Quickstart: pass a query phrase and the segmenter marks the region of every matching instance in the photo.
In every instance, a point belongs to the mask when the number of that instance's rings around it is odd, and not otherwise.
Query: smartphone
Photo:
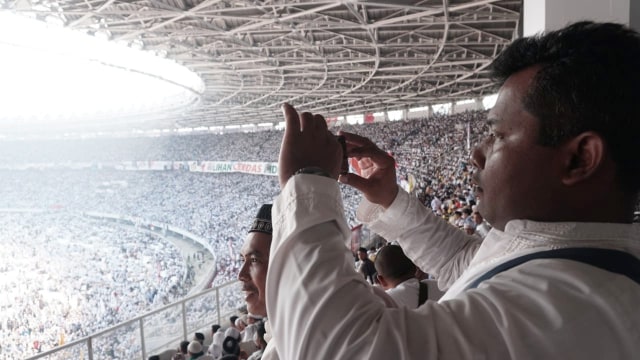
[[[346,141],[344,137],[345,136],[338,136],[337,139],[340,144],[342,147],[343,153],[343,157],[342,161],[340,174],[348,174],[349,172],[349,164],[347,152],[347,148]]]

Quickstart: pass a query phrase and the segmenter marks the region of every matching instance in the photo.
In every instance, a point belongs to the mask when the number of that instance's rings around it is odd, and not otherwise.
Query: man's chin
[[[251,304],[247,303],[247,310],[249,314],[261,317],[265,317],[267,316],[266,312],[266,308],[264,305],[260,306],[256,304]]]

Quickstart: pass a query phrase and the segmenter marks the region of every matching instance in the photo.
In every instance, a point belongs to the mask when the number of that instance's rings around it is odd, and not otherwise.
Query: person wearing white
[[[397,186],[393,159],[367,139],[344,132],[348,155],[357,159],[363,174],[340,175],[340,181],[361,190],[366,200],[359,210],[359,218],[369,223],[372,230],[391,240],[397,240],[415,264],[438,279],[441,288],[449,289],[439,302],[428,301],[417,309],[389,309],[376,302],[363,302],[373,289],[353,268],[351,254],[346,247],[351,235],[344,216],[338,178],[344,152],[321,116],[298,112],[284,104],[286,127],[279,160],[279,178],[282,190],[273,207],[274,228],[267,282],[267,311],[281,359],[632,359],[640,353],[640,278],[630,270],[637,270],[640,253],[640,227],[631,223],[640,185],[640,161],[627,152],[640,142],[640,110],[636,107],[640,89],[640,74],[636,68],[640,53],[640,35],[622,25],[581,22],[540,37],[518,39],[493,64],[494,75],[504,80],[495,105],[488,115],[492,131],[473,152],[474,180],[478,186],[479,210],[494,227],[482,243],[443,222]],[[630,269],[621,271],[575,260],[540,258],[506,270],[468,289],[469,285],[491,269],[519,256],[564,248],[619,249]]]
[[[417,278],[411,278],[386,291],[394,300],[399,306],[403,305],[409,308],[417,308],[419,304],[418,305],[419,295],[419,282]]]
[[[488,234],[491,229],[491,228],[483,218],[481,214],[476,211],[475,211],[472,216],[473,220],[476,225],[475,232],[480,238],[484,239]]]
[[[397,245],[391,244],[382,247],[377,254],[375,262],[378,283],[384,288],[386,292],[394,301],[399,306],[405,306],[413,309],[424,303],[428,299],[437,300],[442,293],[439,290],[435,291],[430,291],[428,283],[421,283],[416,277],[416,273],[417,267],[404,253],[401,247]]]

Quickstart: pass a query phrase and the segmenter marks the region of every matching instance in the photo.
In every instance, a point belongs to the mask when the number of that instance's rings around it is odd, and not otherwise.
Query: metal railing
[[[237,312],[237,306],[242,305],[240,282],[232,281],[222,285],[185,298],[177,302],[149,312],[81,339],[73,341],[50,350],[28,358],[28,360],[42,359],[86,359],[90,360],[107,359],[147,359],[149,355],[157,354],[165,350],[177,348],[180,341],[192,338],[189,334],[193,334],[197,331],[206,332],[214,324],[222,324],[224,319]]]

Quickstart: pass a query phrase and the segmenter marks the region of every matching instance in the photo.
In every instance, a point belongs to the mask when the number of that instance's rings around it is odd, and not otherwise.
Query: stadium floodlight
[[[396,121],[403,120],[404,116],[403,115],[403,111],[401,110],[393,110],[387,112],[389,120],[392,121]]]
[[[484,109],[491,109],[495,104],[497,100],[497,94],[493,94],[491,95],[485,96],[482,101]]]
[[[107,126],[115,119],[134,127],[136,122],[146,121],[159,114],[197,106],[205,86],[201,78],[194,72],[154,51],[135,50],[144,48],[144,42],[138,38],[128,45],[99,38],[106,30],[102,29],[94,36],[62,27],[54,21],[43,22],[6,11],[0,11],[0,96],[2,103],[0,110],[0,129],[60,127],[67,125],[77,128],[90,127],[92,123]]]
[[[364,118],[363,114],[355,114],[351,115],[347,115],[346,118],[348,124],[361,124],[364,122]]]

